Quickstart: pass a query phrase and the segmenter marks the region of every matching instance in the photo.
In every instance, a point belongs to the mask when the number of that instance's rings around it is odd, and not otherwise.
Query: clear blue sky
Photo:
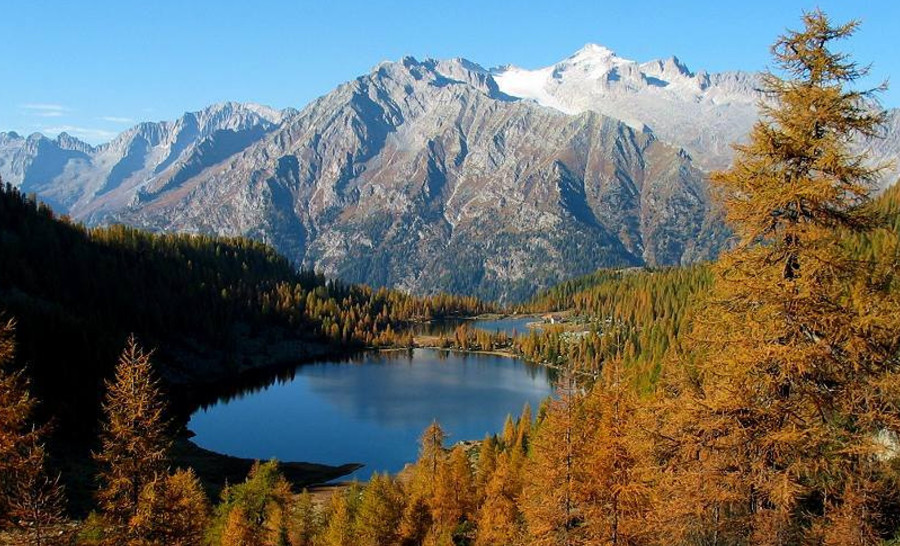
[[[412,55],[418,58],[464,57],[488,67],[508,63],[530,68],[553,64],[591,41],[605,45],[624,57],[642,61],[677,54],[692,70],[763,69],[769,64],[768,45],[786,28],[797,28],[802,10],[822,7],[835,21],[862,18],[863,29],[845,45],[858,61],[873,63],[873,78],[895,80],[894,88],[882,97],[885,106],[900,107],[900,58],[896,36],[900,26],[900,3],[896,0],[848,1],[746,0],[739,2],[686,0],[546,1],[507,0],[407,1],[191,0],[115,1],[19,0],[5,3],[0,24],[3,52],[0,62],[0,130],[54,134],[64,129],[91,142],[101,142],[137,121],[169,119],[223,100],[252,101],[276,107],[300,107],[344,81],[366,72],[378,62]]]

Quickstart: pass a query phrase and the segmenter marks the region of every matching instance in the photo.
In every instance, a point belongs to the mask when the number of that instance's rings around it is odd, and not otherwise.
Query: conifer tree
[[[495,436],[487,436],[480,445],[475,474],[475,502],[476,506],[480,506],[484,501],[488,484],[496,468],[497,456],[497,441]]]
[[[204,536],[210,517],[210,505],[193,470],[179,470],[161,479],[154,480],[145,486],[140,497],[136,516],[130,522],[134,535],[141,537],[142,544],[155,544],[177,546],[198,546],[204,543]]]
[[[0,322],[0,474],[3,478],[0,482],[0,524],[14,523],[29,533],[31,542],[38,545],[46,544],[46,528],[65,519],[65,501],[63,489],[58,478],[51,478],[46,471],[46,450],[41,441],[41,430],[28,423],[35,403],[29,392],[27,383],[20,372],[10,372],[5,368],[10,365],[15,354],[14,333],[15,326],[13,321]]]
[[[589,544],[607,544],[612,546],[649,544],[653,527],[649,520],[652,506],[651,467],[648,463],[650,451],[648,444],[649,439],[643,430],[650,427],[642,422],[641,407],[634,385],[633,375],[640,372],[636,370],[625,372],[621,358],[615,358],[604,363],[602,374],[584,401],[583,426],[589,427],[585,437],[586,446],[580,460],[581,470],[580,479],[575,482],[575,491],[585,522],[585,532]]]
[[[497,458],[496,468],[491,477],[486,490],[485,499],[477,512],[477,530],[475,544],[479,546],[490,546],[498,544],[514,545],[521,544],[524,540],[524,531],[521,513],[518,508],[522,487],[521,464],[516,462],[520,456],[513,452],[504,451]]]
[[[15,326],[13,320],[0,320],[0,476],[9,477],[21,472],[28,464],[27,454],[29,446],[34,445],[37,434],[28,423],[35,402],[27,389],[27,384],[21,373],[8,370],[12,363],[15,352],[14,332]],[[0,523],[9,517],[10,501],[15,494],[16,484],[13,479],[0,480]]]
[[[530,404],[526,402],[517,423],[516,438],[516,444],[520,450],[527,453],[529,449],[530,436],[532,432],[533,420]]]
[[[327,522],[321,538],[321,545],[326,546],[355,546],[356,542],[354,531],[354,523],[359,503],[359,487],[355,485],[344,491],[334,491],[326,509],[326,518]]]
[[[221,532],[211,544],[223,546],[246,546],[251,544],[255,544],[258,539],[255,533],[255,530],[248,520],[245,510],[241,506],[237,506],[228,512]]]
[[[36,443],[28,448],[24,458],[24,464],[11,476],[14,487],[9,506],[11,519],[30,536],[30,544],[38,545],[55,543],[49,539],[47,529],[51,526],[65,521],[65,502],[64,489],[59,483],[59,476],[52,478],[46,472],[46,453],[44,445]],[[37,436],[31,436],[34,442],[38,441]]]
[[[291,508],[291,515],[288,533],[290,546],[313,546],[317,536],[321,530],[321,518],[309,492],[305,488],[302,493],[297,497],[296,501]]]
[[[239,544],[234,540],[250,540],[249,544],[264,546],[276,546],[286,543],[292,502],[292,495],[290,485],[278,469],[277,460],[264,463],[255,462],[245,481],[239,484],[230,486],[222,491],[222,500],[217,508],[214,520],[208,531],[208,541],[214,544]]]
[[[536,546],[573,546],[585,543],[584,510],[579,504],[576,491],[578,484],[586,479],[583,466],[585,443],[584,415],[575,390],[574,375],[569,374],[559,380],[558,398],[551,402],[540,424],[532,446],[532,453],[524,472],[527,477],[522,496],[522,509],[532,543]]]
[[[843,54],[832,51],[833,42],[851,36],[859,23],[835,25],[820,11],[804,14],[804,29],[786,33],[772,46],[774,58],[783,75],[767,74],[763,80],[763,119],[753,128],[748,145],[738,146],[734,167],[712,177],[725,199],[726,212],[740,242],[714,266],[715,283],[686,345],[692,354],[681,383],[673,387],[679,396],[663,437],[672,440],[663,510],[669,508],[669,536],[714,543],[751,541],[760,544],[830,541],[835,544],[871,543],[871,537],[889,535],[897,526],[896,516],[882,511],[894,491],[887,484],[887,447],[878,439],[900,430],[898,357],[900,319],[895,260],[860,262],[850,253],[847,236],[885,230],[868,204],[877,172],[852,144],[853,139],[876,135],[884,116],[871,92],[849,88],[866,72]],[[892,236],[887,256],[896,257],[896,238]],[[854,533],[837,532],[855,521]]]
[[[93,455],[99,467],[97,499],[101,512],[116,537],[127,533],[131,519],[137,515],[140,496],[145,487],[163,476],[166,468],[167,452],[170,446],[164,414],[165,404],[154,376],[149,354],[144,352],[132,334],[117,364],[113,381],[107,383],[107,393],[103,408],[104,417],[101,433],[101,451]]]
[[[462,530],[460,526],[471,516],[474,491],[472,472],[466,451],[460,444],[452,449],[444,462],[439,466],[436,489],[432,501],[432,516],[436,532],[439,536],[447,537],[453,542],[458,537],[454,536]]]
[[[360,546],[378,546],[398,543],[399,537],[400,520],[403,512],[403,503],[402,494],[397,483],[389,475],[382,475],[375,473],[363,491],[355,521],[355,535],[357,542]]]
[[[446,462],[447,455],[444,446],[446,435],[439,423],[433,421],[424,431],[420,441],[420,452],[407,487],[407,500],[401,524],[401,533],[404,543],[425,543],[432,544],[437,540],[434,532],[436,509],[439,477]]]
[[[417,477],[422,483],[423,487],[427,489],[429,496],[433,496],[436,485],[438,473],[439,469],[446,458],[446,453],[444,449],[444,442],[446,438],[446,434],[440,425],[437,421],[433,421],[426,429],[423,434],[420,445],[420,455],[416,467],[417,473]]]

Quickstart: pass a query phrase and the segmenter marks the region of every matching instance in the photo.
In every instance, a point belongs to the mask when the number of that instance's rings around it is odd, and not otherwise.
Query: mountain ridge
[[[705,172],[723,157],[701,149],[725,143],[722,134],[696,133],[717,101],[731,100],[743,108],[752,102],[745,76],[695,73],[676,57],[643,63],[620,59],[606,47],[591,45],[551,67],[528,72],[537,83],[559,82],[549,95],[579,110],[570,114],[529,97],[503,78],[516,68],[488,69],[465,59],[419,61],[412,57],[376,65],[370,72],[344,83],[301,109],[274,110],[255,104],[221,103],[170,122],[139,124],[97,148],[60,134],[57,141],[35,136],[32,156],[24,152],[26,139],[14,133],[0,133],[0,174],[26,191],[34,191],[60,211],[94,224],[119,222],[154,230],[249,236],[271,244],[297,264],[352,282],[393,286],[419,293],[453,291],[506,300],[522,299],[553,282],[608,266],[665,265],[688,263],[713,257],[728,236],[708,195]],[[628,122],[628,109],[607,113],[623,97],[666,98],[656,110],[666,110],[678,96],[704,97],[701,111],[681,139],[662,138],[653,124]],[[721,116],[731,132],[750,130],[742,110]],[[894,153],[893,139],[876,150],[880,154]]]

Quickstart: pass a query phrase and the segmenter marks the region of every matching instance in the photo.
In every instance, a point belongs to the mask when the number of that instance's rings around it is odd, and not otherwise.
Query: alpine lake
[[[343,479],[367,480],[375,472],[395,473],[417,458],[421,433],[436,419],[447,434],[447,445],[500,432],[508,415],[517,416],[527,402],[534,411],[552,392],[552,370],[504,356],[423,349],[393,351],[368,351],[350,358],[327,360],[302,364],[265,387],[255,387],[220,400],[193,413],[188,424],[194,443],[206,449],[237,457],[262,460],[299,461],[335,465],[355,462],[363,466]],[[471,326],[491,332],[524,333],[530,319],[515,318],[498,320],[470,321]],[[453,331],[459,321],[434,324],[431,333]]]

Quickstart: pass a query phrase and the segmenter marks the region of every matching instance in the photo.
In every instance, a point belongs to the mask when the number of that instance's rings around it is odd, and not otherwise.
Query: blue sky
[[[488,67],[509,63],[533,69],[559,61],[589,42],[604,44],[623,57],[643,61],[677,54],[692,70],[764,69],[769,62],[768,45],[786,28],[798,28],[801,12],[819,6],[837,21],[860,17],[864,25],[858,34],[844,45],[856,60],[873,64],[871,83],[884,79],[896,79],[895,88],[882,96],[885,106],[900,107],[900,57],[897,52],[896,32],[900,29],[900,3],[895,0],[849,1],[747,0],[740,2],[686,0],[602,1],[411,1],[389,0],[307,2],[295,0],[212,1],[160,0],[144,2],[93,0],[89,2],[23,0],[5,3],[0,25],[4,53],[0,62],[0,131],[57,133],[62,129],[93,143],[101,142],[138,121],[172,119],[182,114],[223,100],[252,101],[276,107],[301,107],[338,84],[366,72],[378,62],[412,55],[418,58],[464,57]]]

